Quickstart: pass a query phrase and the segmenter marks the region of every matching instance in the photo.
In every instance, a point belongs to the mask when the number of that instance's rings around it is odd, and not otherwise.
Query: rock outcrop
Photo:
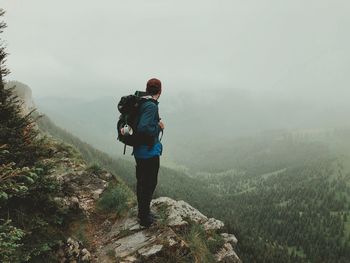
[[[82,245],[82,243],[70,237],[71,238],[68,238],[66,242],[62,243],[57,253],[59,260],[61,263],[70,262],[91,262],[91,255],[89,251]]]
[[[114,224],[107,223],[105,229],[101,229],[102,242],[97,254],[97,262],[122,262],[126,263],[137,262],[165,262],[166,257],[176,257],[179,262],[191,262],[192,253],[184,234],[195,224],[203,228],[208,239],[221,231],[224,225],[221,221],[211,218],[209,219],[204,215],[184,201],[176,201],[167,197],[161,197],[152,201],[152,211],[160,216],[159,222],[148,229],[144,229],[138,224],[136,216],[136,209],[134,208],[129,215],[121,220],[117,220]],[[234,235],[225,233],[220,233],[223,245],[214,252],[214,256],[215,262],[240,262],[239,258],[233,249],[237,242],[237,240]]]
[[[65,156],[64,152],[57,156],[60,164],[56,166],[54,173],[63,190],[61,196],[57,196],[55,200],[63,210],[72,211],[76,216],[67,228],[68,239],[62,243],[58,251],[58,255],[61,263],[68,262],[118,262],[122,263],[141,262],[165,262],[169,259],[175,259],[169,262],[202,262],[198,257],[195,245],[191,243],[195,238],[200,246],[206,247],[210,243],[213,248],[207,250],[208,256],[214,262],[241,262],[234,250],[237,240],[233,234],[221,233],[225,223],[213,218],[209,218],[184,201],[177,201],[167,197],[161,197],[152,201],[152,211],[160,217],[156,224],[147,229],[140,227],[136,216],[138,207],[132,206],[128,212],[117,216],[103,212],[97,208],[98,199],[106,192],[109,185],[118,183],[113,175],[103,170],[96,172],[89,170],[83,163],[75,162]],[[83,236],[83,240],[79,240],[79,236]]]
[[[146,229],[142,228],[139,224],[136,216],[137,212],[135,205],[130,207],[130,211],[118,216],[100,211],[97,206],[98,201],[108,189],[109,185],[119,184],[113,175],[103,170],[94,171],[81,162],[73,160],[67,157],[67,152],[57,152],[57,160],[53,173],[62,187],[62,193],[54,199],[62,210],[69,211],[74,215],[67,228],[67,234],[69,238],[62,243],[58,251],[60,262],[122,262],[126,263],[137,262],[165,262],[170,258],[177,259],[172,262],[195,262],[196,252],[190,238],[198,238],[201,245],[206,246],[209,241],[215,247],[207,252],[212,255],[213,262],[241,262],[234,250],[237,240],[233,234],[221,233],[224,226],[223,222],[216,219],[207,217],[184,201],[177,201],[167,197],[161,197],[152,201],[152,211],[160,217],[157,223]]]

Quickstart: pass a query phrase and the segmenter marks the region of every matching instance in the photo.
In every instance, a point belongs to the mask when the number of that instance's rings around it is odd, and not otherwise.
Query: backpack
[[[126,145],[133,146],[138,146],[143,142],[143,138],[140,137],[137,132],[137,127],[139,119],[139,108],[141,104],[148,100],[148,99],[141,97],[148,94],[144,92],[136,91],[134,95],[123,96],[120,100],[118,104],[118,109],[121,114],[117,123],[118,140],[124,143],[124,155],[126,150]],[[122,128],[126,125],[132,128],[132,133],[127,135],[125,133],[124,136],[121,132]]]

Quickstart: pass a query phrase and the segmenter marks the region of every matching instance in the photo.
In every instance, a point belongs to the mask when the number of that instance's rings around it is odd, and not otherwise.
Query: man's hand
[[[159,125],[162,130],[164,130],[164,126],[165,127],[163,122],[161,121],[159,121]]]

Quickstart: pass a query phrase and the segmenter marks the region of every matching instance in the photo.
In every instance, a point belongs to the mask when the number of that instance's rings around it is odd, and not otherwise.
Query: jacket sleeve
[[[145,103],[142,111],[137,129],[140,134],[143,134],[148,135],[154,137],[158,135],[159,131],[160,128],[157,120],[156,119],[158,108],[154,103],[147,103],[146,105]]]

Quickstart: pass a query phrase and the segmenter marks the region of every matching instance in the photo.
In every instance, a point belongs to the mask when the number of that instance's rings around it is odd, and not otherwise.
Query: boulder
[[[208,238],[212,238],[213,233],[218,233],[224,226],[222,221],[212,218],[208,218],[190,205],[183,201],[177,201],[166,197],[162,197],[152,201],[152,210],[156,213],[160,215],[160,222],[146,229],[139,225],[135,213],[131,213],[126,217],[121,220],[117,220],[112,226],[108,226],[105,233],[101,232],[100,234],[104,239],[97,256],[98,262],[109,262],[109,260],[128,263],[135,262],[141,262],[145,263],[152,262],[161,262],[173,256],[182,257],[190,256],[191,251],[189,245],[184,238],[184,233],[186,233],[186,228],[195,223],[202,225],[208,236]],[[236,244],[237,240],[234,235],[225,233],[220,233],[225,242],[223,246],[215,255],[216,261],[226,263],[235,263],[240,261],[233,249],[232,245]],[[114,259],[107,259],[107,255],[110,251],[114,251]],[[138,210],[135,208],[130,211]],[[102,226],[107,224],[103,223]]]
[[[241,261],[233,249],[232,245],[230,243],[226,243],[223,247],[215,256],[216,261],[222,263],[241,263]]]
[[[57,252],[57,255],[59,262],[65,263],[67,262],[72,263],[74,262],[79,263],[86,263],[91,262],[92,258],[90,252],[85,248],[83,246],[79,241],[71,237],[69,237],[66,242],[62,242]]]
[[[180,227],[188,224],[188,218],[192,221],[200,224],[208,221],[208,218],[196,209],[191,206],[187,203],[183,201],[177,201],[167,197],[160,197],[160,198],[153,200],[151,204],[154,209],[157,210],[161,208],[162,206],[167,207],[167,218],[168,222],[167,223],[168,226]]]
[[[224,223],[221,221],[214,218],[211,218],[205,222],[204,225],[204,229],[207,231],[213,231],[220,230],[224,227]]]
[[[236,245],[238,241],[236,237],[232,234],[225,233],[221,233],[221,235],[226,243],[229,243],[234,246]]]
[[[138,250],[138,253],[143,257],[147,259],[148,258],[155,255],[160,252],[163,248],[164,246],[160,244],[156,244],[148,247],[144,247]]]

